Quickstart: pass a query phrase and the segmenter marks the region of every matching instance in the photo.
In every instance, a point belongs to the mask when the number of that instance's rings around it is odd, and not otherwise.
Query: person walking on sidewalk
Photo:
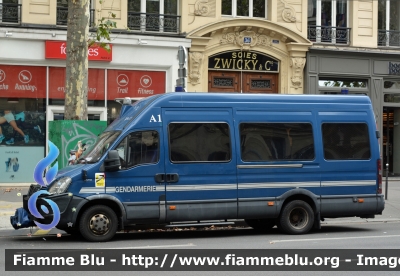
[[[12,110],[5,110],[4,112],[4,116],[0,117],[0,144],[5,138],[4,134],[3,136],[1,125],[7,122],[11,125],[14,130],[24,137],[25,144],[29,142],[29,136],[24,134],[24,132],[18,127],[13,114],[11,111]]]

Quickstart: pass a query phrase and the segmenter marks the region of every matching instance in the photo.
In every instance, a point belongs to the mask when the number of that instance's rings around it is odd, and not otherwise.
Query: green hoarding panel
[[[78,151],[80,146],[84,150],[94,144],[98,135],[104,131],[107,126],[107,121],[86,121],[64,120],[54,121],[49,122],[49,140],[55,144],[60,151],[60,153],[57,159],[59,168],[60,169],[68,166],[69,160],[71,156],[70,153],[72,151]]]

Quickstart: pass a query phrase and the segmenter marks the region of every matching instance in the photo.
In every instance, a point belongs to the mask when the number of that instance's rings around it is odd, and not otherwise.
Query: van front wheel
[[[89,208],[83,213],[81,217],[79,226],[82,236],[87,240],[93,242],[104,242],[112,239],[115,234],[117,230],[118,224],[118,219],[114,211],[110,207],[102,205],[96,205]]]
[[[310,231],[313,225],[314,221],[314,214],[313,210],[308,203],[301,200],[294,200],[285,205],[281,213],[279,220],[279,226],[285,233],[290,234],[305,234]]]

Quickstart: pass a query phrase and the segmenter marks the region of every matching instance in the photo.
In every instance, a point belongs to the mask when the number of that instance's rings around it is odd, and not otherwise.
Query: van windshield
[[[118,131],[107,131],[109,132],[104,132],[100,134],[95,142],[89,149],[84,152],[82,156],[78,161],[78,163],[96,163],[104,154],[107,150],[114,142],[120,134],[122,132]]]

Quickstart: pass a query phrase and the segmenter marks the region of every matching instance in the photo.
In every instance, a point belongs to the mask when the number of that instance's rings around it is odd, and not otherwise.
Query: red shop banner
[[[105,100],[105,69],[98,69],[88,68],[88,100]],[[62,67],[49,67],[49,99],[65,99],[65,86],[66,72],[66,68]]]
[[[34,66],[26,66],[4,65],[0,65],[0,97],[3,98],[7,97],[14,98],[46,98],[46,67]]]
[[[45,58],[50,59],[66,59],[66,47],[67,43],[64,41],[46,41],[45,44]],[[108,61],[106,62],[112,61],[112,46],[113,45],[109,44],[110,48],[110,52],[107,51],[99,46],[95,44],[88,49],[88,60],[91,61]]]
[[[152,71],[116,70],[111,69],[107,71],[107,100],[113,100],[117,98],[132,97],[146,97],[158,94],[162,94],[165,93],[166,85],[165,87],[166,76],[166,72]]]

